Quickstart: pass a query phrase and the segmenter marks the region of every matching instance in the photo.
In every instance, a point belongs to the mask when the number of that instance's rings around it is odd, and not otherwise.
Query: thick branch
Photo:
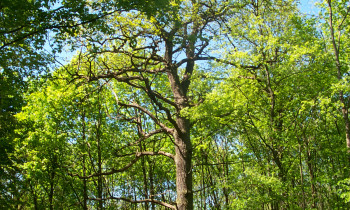
[[[260,64],[256,66],[242,65],[232,62],[222,59],[211,56],[207,56],[209,57],[198,57],[193,59],[189,59],[187,58],[183,59],[176,64],[177,68],[178,67],[187,62],[191,60],[195,60],[193,61],[200,60],[213,60],[219,63],[227,64],[236,67],[240,67],[246,69],[251,69],[255,70],[260,68],[261,66],[261,64]]]
[[[157,98],[167,103],[176,108],[178,108],[176,104],[160,94],[160,93],[157,92],[152,90],[151,86],[148,81],[149,80],[145,80],[145,84],[146,86],[142,88],[148,95],[153,102],[162,110],[166,112],[167,112],[168,116],[170,113],[171,112],[160,103],[155,99]]]
[[[144,84],[147,85],[143,88],[144,90],[152,101],[157,105],[159,109],[165,111],[167,118],[170,123],[176,127],[177,127],[177,123],[176,122],[172,117],[171,111],[167,108],[163,106],[164,105],[157,100],[158,99],[160,99],[165,102],[169,104],[177,109],[179,109],[178,105],[175,103],[171,101],[157,92],[152,90],[151,86],[148,81],[147,79]]]

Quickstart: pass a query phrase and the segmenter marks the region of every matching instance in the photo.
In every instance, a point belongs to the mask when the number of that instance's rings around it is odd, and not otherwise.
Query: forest
[[[176,209],[181,210],[204,209],[350,209],[350,81],[350,2],[346,0],[314,0],[306,10],[300,1],[292,0],[0,0],[0,209],[145,209]]]

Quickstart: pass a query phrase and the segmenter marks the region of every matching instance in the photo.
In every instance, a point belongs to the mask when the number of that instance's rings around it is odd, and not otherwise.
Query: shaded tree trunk
[[[54,179],[56,174],[55,173],[56,160],[56,156],[54,156],[53,161],[51,168],[50,175],[49,174],[50,180],[50,185],[49,200],[50,210],[53,210],[54,208],[53,202],[54,192]]]
[[[33,188],[33,186],[30,181],[29,186],[30,184],[30,190],[33,196],[34,208],[36,210],[38,210],[39,209],[37,200],[37,196]]]
[[[312,200],[312,208],[316,208],[316,199],[317,193],[316,188],[314,183],[315,181],[314,171],[314,167],[312,165],[312,157],[311,152],[309,146],[309,139],[307,139],[306,142],[306,152],[307,160],[306,158],[308,168],[309,170],[311,186]]]

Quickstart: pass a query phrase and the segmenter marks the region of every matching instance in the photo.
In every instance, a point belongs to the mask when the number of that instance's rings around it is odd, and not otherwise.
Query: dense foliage
[[[70,1],[49,0],[43,1],[16,0],[0,2],[0,209],[254,209],[350,209],[350,126],[349,117],[350,99],[349,95],[350,3],[342,0],[327,0],[315,3],[320,14],[315,15],[300,13],[298,2],[290,0],[159,0],[108,1],[90,0]],[[70,49],[74,56],[64,64],[58,64],[55,57]]]

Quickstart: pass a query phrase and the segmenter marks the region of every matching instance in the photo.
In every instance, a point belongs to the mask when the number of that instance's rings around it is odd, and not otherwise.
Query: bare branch
[[[147,151],[142,151],[144,152],[128,153],[130,154],[115,155],[118,157],[124,157],[136,155],[136,157],[146,156],[147,155],[151,156],[162,155],[170,158],[174,160],[175,156],[173,154],[162,151],[155,152]]]
[[[255,70],[260,68],[262,64],[258,64],[257,66],[249,65],[243,65],[239,64],[226,60],[220,58],[212,57],[214,56],[209,56],[207,57],[198,57],[193,59],[189,59],[187,58],[182,60],[177,63],[177,66],[179,66],[183,64],[184,63],[188,62],[190,60],[213,60],[219,63],[222,63],[230,65],[236,67],[240,67],[246,69],[250,69]]]
[[[160,151],[158,152],[137,152],[135,156],[137,156],[131,162],[122,168],[118,169],[112,169],[111,171],[99,173],[95,173],[87,176],[81,176],[78,174],[74,174],[68,173],[69,175],[73,177],[76,176],[81,179],[89,179],[89,178],[101,176],[106,175],[110,175],[121,172],[125,171],[135,164],[142,156],[149,155],[153,156],[154,155],[163,155],[170,158],[174,159],[174,155],[170,153],[162,152],[164,151]]]
[[[223,165],[227,165],[238,164],[244,162],[248,163],[251,161],[225,161],[227,162],[215,163],[207,163],[195,164],[194,163],[193,168],[195,167],[202,166],[212,166]]]
[[[248,77],[250,76],[238,76],[238,78],[249,79],[253,80],[257,80],[258,82],[262,82],[263,80],[254,75],[255,76]]]
[[[162,123],[160,121],[157,117],[153,115],[150,111],[145,108],[134,102],[131,104],[129,104],[119,103],[120,106],[129,107],[131,107],[136,108],[149,116],[155,123],[159,125],[162,129],[171,134],[173,134],[174,130],[173,129],[168,127]]]
[[[87,80],[88,82],[92,81],[96,81],[100,79],[114,78],[115,79],[120,82],[125,82],[133,80],[142,80],[142,77],[138,76],[120,76],[119,77],[120,73],[109,73],[105,74],[93,76],[78,75],[79,78],[83,78]]]
[[[152,131],[146,134],[142,133],[143,136],[139,138],[140,139],[135,142],[130,143],[125,146],[122,147],[117,150],[122,150],[129,146],[130,146],[136,145],[148,138],[156,134],[161,133],[165,131],[164,129],[158,129],[153,131]]]
[[[89,198],[90,200],[94,200],[98,201],[103,200],[111,200],[109,199],[121,200],[132,203],[144,203],[149,202],[161,205],[168,208],[172,209],[176,209],[176,206],[169,204],[165,202],[152,199],[137,200],[127,199],[129,198],[118,197],[110,196],[112,197],[102,198]]]
[[[87,176],[81,176],[78,174],[70,174],[69,172],[69,175],[73,177],[76,176],[81,179],[88,179],[94,177],[96,177],[104,175],[110,175],[120,172],[126,171],[128,169],[137,162],[140,158],[140,156],[136,156],[136,158],[134,159],[128,164],[124,167],[120,169],[112,169],[111,171],[99,173],[95,173]]]
[[[175,158],[175,156],[173,154],[161,151],[155,152],[147,151],[143,151],[145,152],[138,152],[137,151],[136,156],[141,156],[148,155],[153,156],[158,155],[162,155],[170,158],[174,160]]]

